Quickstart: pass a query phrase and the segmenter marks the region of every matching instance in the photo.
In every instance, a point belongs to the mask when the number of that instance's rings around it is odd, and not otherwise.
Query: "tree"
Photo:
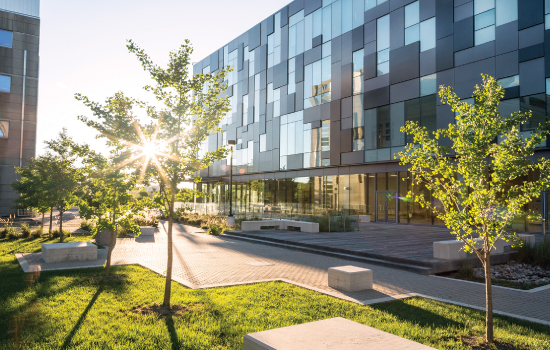
[[[47,180],[50,175],[50,165],[48,156],[44,156],[37,158],[32,158],[26,167],[16,167],[16,172],[19,176],[18,180],[11,184],[12,189],[19,193],[20,197],[15,200],[17,210],[18,209],[22,209],[33,208],[38,210],[42,215],[42,229],[44,225],[44,213],[50,210],[48,198],[49,193],[46,184]]]
[[[48,190],[48,200],[50,203],[50,207],[56,207],[60,214],[60,225],[59,229],[60,235],[60,242],[63,242],[64,237],[63,232],[63,213],[79,201],[78,200],[76,193],[82,179],[81,173],[80,169],[76,166],[79,158],[88,153],[89,149],[88,145],[80,145],[75,142],[69,137],[65,127],[56,140],[46,141],[47,149],[52,152],[47,154],[49,165],[49,176],[44,184]]]
[[[490,254],[499,239],[515,241],[521,244],[516,232],[505,231],[515,218],[524,214],[524,207],[550,186],[550,163],[548,159],[531,160],[535,150],[546,138],[549,128],[548,122],[542,123],[526,137],[521,131],[522,127],[531,117],[532,112],[515,112],[510,116],[501,116],[498,109],[499,102],[504,96],[504,90],[493,77],[483,75],[483,86],[476,85],[474,93],[475,103],[462,102],[450,87],[440,86],[439,95],[443,103],[448,104],[457,115],[455,124],[451,124],[445,129],[437,130],[430,135],[426,128],[418,126],[415,122],[409,122],[400,130],[414,137],[414,143],[407,144],[405,152],[398,153],[402,164],[409,164],[414,184],[424,184],[441,203],[443,208],[440,212],[423,196],[409,193],[409,197],[420,203],[423,207],[432,209],[458,239],[464,242],[466,251],[475,253],[484,267],[486,291],[486,342],[493,342],[492,294],[490,260]],[[534,181],[523,181],[529,173],[538,175]],[[450,140],[453,147],[439,145],[443,139]]]
[[[85,165],[83,169],[85,176],[85,180],[83,181],[78,193],[80,199],[79,208],[80,216],[88,220],[92,219],[96,222],[97,234],[105,230],[110,232],[109,248],[105,269],[105,277],[109,278],[110,272],[112,251],[113,251],[118,230],[118,228],[121,224],[126,228],[132,229],[134,234],[139,234],[139,226],[133,223],[129,206],[134,198],[130,191],[135,187],[136,177],[124,172],[117,168],[112,159],[108,159],[100,154],[90,151],[84,161]]]
[[[154,106],[126,97],[121,92],[106,100],[105,106],[91,101],[78,93],[75,97],[91,109],[96,118],[95,120],[80,115],[79,119],[100,132],[102,137],[107,137],[109,146],[122,150],[120,166],[130,167],[144,178],[152,180],[160,185],[163,206],[168,214],[168,228],[166,284],[163,306],[170,307],[173,254],[172,230],[174,213],[174,204],[180,192],[179,185],[188,177],[194,176],[196,172],[225,157],[228,152],[223,145],[211,152],[204,152],[201,147],[210,133],[221,132],[219,125],[223,116],[231,109],[228,99],[224,94],[226,87],[224,80],[228,70],[222,69],[216,73],[190,76],[189,67],[191,60],[192,48],[188,39],[177,51],[171,51],[167,68],[162,68],[154,64],[146,53],[130,40],[127,46],[128,50],[136,56],[153,80],[155,86],[146,86],[145,90],[152,93],[162,107],[158,109]],[[133,114],[133,107],[140,107],[153,122],[143,125]]]

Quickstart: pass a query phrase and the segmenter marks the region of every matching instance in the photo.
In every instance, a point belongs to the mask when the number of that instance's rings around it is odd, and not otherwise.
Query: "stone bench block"
[[[358,218],[359,223],[367,223],[371,221],[370,219],[370,215],[359,215]]]
[[[328,283],[329,287],[340,290],[351,292],[359,291],[373,288],[373,270],[367,269],[349,265],[348,266],[332,267],[328,269]]]
[[[145,226],[144,227],[140,227],[141,235],[142,236],[154,236],[154,234],[160,232],[158,228]]]
[[[261,227],[274,226],[276,229],[285,230],[292,228],[299,228],[301,232],[314,233],[319,232],[319,223],[308,222],[289,220],[264,220],[260,221],[245,221],[241,222],[241,231],[257,231],[261,230]]]
[[[404,349],[413,350],[428,350],[432,348],[374,328],[339,317],[329,319],[249,334],[244,336],[243,350],[271,350],[275,349],[294,350],[323,350],[327,349],[336,350],[400,350]]]
[[[74,261],[93,261],[97,260],[97,246],[89,242],[74,242],[70,243],[65,243],[43,244],[42,247],[42,259],[47,263],[69,262]]]
[[[434,258],[448,260],[456,260],[476,256],[472,253],[468,253],[463,250],[464,245],[463,241],[450,240],[446,241],[433,242],[433,253]],[[499,239],[496,243],[494,248],[491,254],[501,254],[510,251],[514,242],[510,240],[507,242],[501,239]],[[528,234],[519,234],[518,236],[528,244],[535,245],[535,236]],[[482,248],[482,239],[477,239],[476,248]]]

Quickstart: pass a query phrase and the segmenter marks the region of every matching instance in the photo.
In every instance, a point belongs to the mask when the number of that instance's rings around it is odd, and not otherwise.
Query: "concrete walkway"
[[[357,303],[368,304],[402,298],[416,295],[479,309],[484,309],[485,297],[484,285],[476,283],[418,274],[396,269],[327,256],[232,239],[222,236],[218,237],[197,233],[201,229],[177,224],[174,228],[174,265],[173,270],[174,280],[192,288],[207,288],[276,280],[280,280]],[[494,312],[544,324],[550,325],[550,285],[529,291],[513,290],[508,288],[494,287]],[[166,270],[166,233],[162,229],[154,236],[146,236],[135,239],[118,239],[113,254],[113,265],[139,264],[161,274]],[[328,267],[351,265],[372,269],[374,273],[374,290],[351,293],[339,291],[329,287],[327,273]],[[16,255],[21,265],[26,272],[101,266],[105,263],[106,250],[99,250],[99,260],[91,262],[45,264],[40,253]]]

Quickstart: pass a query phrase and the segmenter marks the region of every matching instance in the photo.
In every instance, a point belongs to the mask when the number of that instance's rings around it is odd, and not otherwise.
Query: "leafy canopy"
[[[550,160],[542,158],[536,162],[532,160],[535,149],[545,141],[549,128],[549,123],[540,124],[537,129],[527,133],[521,131],[521,126],[531,118],[531,112],[515,112],[508,116],[501,116],[498,106],[504,95],[504,90],[493,77],[483,75],[483,86],[476,85],[474,93],[475,103],[471,104],[460,100],[450,87],[441,86],[439,94],[443,103],[448,104],[456,114],[456,123],[431,133],[410,120],[400,131],[414,136],[414,142],[407,145],[405,151],[398,154],[402,164],[409,164],[414,183],[424,184],[441,203],[444,210],[438,212],[432,203],[421,195],[410,193],[408,195],[425,207],[436,211],[438,216],[457,237],[465,242],[467,251],[474,251],[481,258],[482,252],[475,249],[477,236],[486,242],[484,251],[488,254],[494,247],[494,243],[500,238],[507,240],[514,238],[515,233],[505,231],[515,218],[524,214],[524,206],[550,186]],[[444,139],[450,140],[452,147],[440,145]],[[524,181],[529,174],[535,175],[535,181]]]

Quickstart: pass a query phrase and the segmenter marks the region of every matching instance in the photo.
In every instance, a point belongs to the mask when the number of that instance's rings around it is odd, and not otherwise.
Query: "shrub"
[[[474,277],[474,268],[472,264],[470,264],[466,263],[461,266],[458,272],[459,278],[468,280],[472,280]]]
[[[5,227],[1,229],[0,232],[0,239],[2,239],[6,238],[8,231],[6,227]]]
[[[16,239],[20,237],[16,232],[16,230],[12,227],[8,227],[6,228],[7,232],[6,237],[9,239]]]
[[[518,261],[522,263],[527,263],[540,266],[546,268],[550,268],[550,236],[546,236],[544,241],[534,245],[524,243],[523,245],[518,248]]]
[[[60,233],[59,229],[52,231],[52,237],[54,238],[58,238],[60,237]],[[71,233],[67,230],[63,230],[63,232],[64,238],[71,237]]]
[[[217,236],[224,233],[225,231],[229,229],[228,227],[224,225],[212,224],[208,226],[208,228],[209,234]]]
[[[35,231],[31,233],[30,237],[33,239],[40,238],[43,234],[43,229],[44,228],[40,227],[35,230]]]
[[[151,226],[157,228],[158,228],[159,220],[156,213],[152,211],[147,210],[143,210],[141,211],[140,211],[135,215],[133,217],[134,222],[139,226]]]
[[[95,224],[91,221],[82,221],[80,224],[80,229],[87,231],[91,233],[94,233],[96,228]]]
[[[26,238],[30,237],[31,233],[31,231],[28,224],[26,223],[24,223],[20,225],[21,231],[21,236],[22,238]]]

